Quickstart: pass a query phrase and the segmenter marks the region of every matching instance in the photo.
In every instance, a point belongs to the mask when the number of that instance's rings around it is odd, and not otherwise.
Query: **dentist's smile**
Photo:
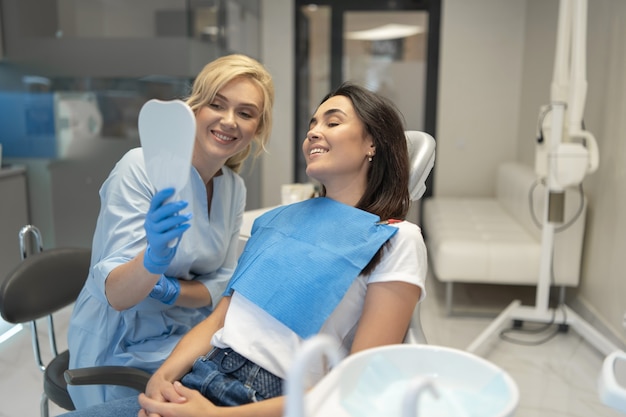
[[[226,135],[222,133],[214,131],[211,131],[212,134],[217,138],[223,141],[229,142],[234,140],[237,138],[232,136]]]

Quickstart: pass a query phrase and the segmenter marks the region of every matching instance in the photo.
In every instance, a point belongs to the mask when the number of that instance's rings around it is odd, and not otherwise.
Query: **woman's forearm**
[[[110,272],[105,282],[105,294],[110,305],[115,309],[119,311],[133,307],[147,297],[159,279],[161,275],[149,273],[143,265],[144,250],[139,254],[128,262],[117,267]]]
[[[369,348],[392,344],[402,343],[409,326],[416,304],[420,298],[421,290],[418,286],[409,283],[392,281],[392,282],[377,283],[369,284],[366,295],[363,310],[351,349],[351,354]]]
[[[175,304],[181,306],[192,308],[196,308],[210,306],[213,300],[209,291],[204,284],[198,281],[190,280],[192,281],[180,280],[181,292]]]

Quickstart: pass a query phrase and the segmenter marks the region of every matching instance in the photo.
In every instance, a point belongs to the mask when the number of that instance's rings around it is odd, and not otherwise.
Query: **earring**
[[[368,161],[371,162],[372,162],[373,156],[371,153],[372,152],[368,153]]]

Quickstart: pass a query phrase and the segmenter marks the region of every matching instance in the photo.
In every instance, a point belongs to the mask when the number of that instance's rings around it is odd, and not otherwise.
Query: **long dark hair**
[[[379,215],[383,220],[390,219],[404,219],[409,209],[410,199],[408,188],[409,178],[409,170],[408,151],[402,116],[393,103],[384,97],[353,83],[345,82],[325,97],[320,104],[335,96],[344,96],[350,99],[357,115],[363,123],[366,130],[373,139],[376,150],[371,162],[367,177],[366,190],[355,207]]]
[[[376,151],[372,159],[367,176],[367,184],[364,194],[355,207],[377,215],[383,220],[394,219],[405,219],[410,205],[410,197],[408,189],[409,181],[409,164],[407,143],[402,115],[393,103],[385,97],[350,82],[345,82],[325,97],[320,104],[335,96],[344,96],[350,99],[357,115],[363,123],[366,130],[373,139]],[[384,247],[376,255],[364,270],[364,274],[370,273],[380,261]],[[321,195],[325,195],[325,190],[322,186]]]

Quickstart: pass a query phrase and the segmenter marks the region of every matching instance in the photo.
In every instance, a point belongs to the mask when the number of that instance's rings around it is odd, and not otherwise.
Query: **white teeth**
[[[310,150],[310,155],[317,154],[327,153],[327,150],[319,148],[315,148]]]
[[[217,133],[214,132],[214,135],[220,139],[226,141],[231,141],[235,139],[234,137],[227,136]]]

